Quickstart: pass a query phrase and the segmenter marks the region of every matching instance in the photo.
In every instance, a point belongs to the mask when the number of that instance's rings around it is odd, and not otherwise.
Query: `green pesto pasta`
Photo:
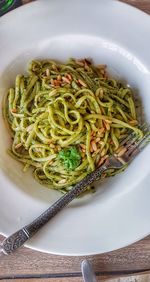
[[[40,183],[49,187],[55,189],[65,192],[91,172],[104,163],[107,158],[113,153],[118,152],[123,149],[120,145],[122,139],[128,134],[129,130],[141,136],[142,132],[138,127],[135,104],[132,90],[121,83],[108,77],[105,65],[95,65],[90,61],[86,59],[81,60],[69,59],[66,63],[62,64],[51,60],[33,61],[29,64],[27,75],[17,75],[14,88],[10,88],[4,102],[4,117],[8,124],[12,134],[12,146],[9,152],[15,159],[23,163],[25,172],[29,167],[32,167],[34,176]],[[117,173],[113,170],[109,170],[103,177],[111,176]]]

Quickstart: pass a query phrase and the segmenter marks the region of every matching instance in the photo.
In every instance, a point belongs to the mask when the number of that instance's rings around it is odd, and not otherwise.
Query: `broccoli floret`
[[[74,146],[75,147],[72,147],[66,148],[60,151],[58,155],[60,160],[61,160],[62,163],[65,168],[66,169],[71,171],[72,170],[73,170],[79,166],[81,161],[81,155],[79,150]]]

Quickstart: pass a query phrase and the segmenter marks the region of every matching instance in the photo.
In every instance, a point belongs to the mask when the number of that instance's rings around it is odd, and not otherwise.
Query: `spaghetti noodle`
[[[113,79],[108,78],[105,65],[94,66],[88,59],[80,60],[70,59],[66,64],[61,64],[54,61],[47,60],[39,61],[33,61],[29,64],[28,75],[17,75],[15,83],[15,87],[10,89],[5,100],[4,115],[11,129],[13,142],[10,153],[13,157],[24,164],[24,170],[31,166],[34,170],[34,176],[40,183],[52,188],[60,190],[64,192],[102,164],[110,155],[121,150],[120,143],[123,138],[127,135],[129,129],[139,135],[143,135],[141,131],[138,127],[134,100],[132,90]],[[103,177],[115,174],[114,170],[109,170]]]

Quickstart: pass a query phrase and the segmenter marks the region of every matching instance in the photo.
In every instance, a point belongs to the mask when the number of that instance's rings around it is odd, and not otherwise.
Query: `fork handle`
[[[10,254],[14,251],[20,247],[29,239],[36,233],[52,218],[61,210],[66,206],[74,199],[86,190],[87,186],[91,185],[94,181],[98,180],[98,179],[104,171],[108,169],[108,165],[104,164],[99,168],[89,174],[72,188],[71,190],[60,198],[51,206],[37,218],[32,222],[21,229],[4,240],[2,244],[2,249],[5,254]]]

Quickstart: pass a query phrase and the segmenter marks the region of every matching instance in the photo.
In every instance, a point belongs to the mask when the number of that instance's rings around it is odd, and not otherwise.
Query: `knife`
[[[97,282],[96,277],[93,270],[91,263],[87,260],[85,260],[87,259],[83,260],[81,264],[81,268],[83,279],[84,282]]]

